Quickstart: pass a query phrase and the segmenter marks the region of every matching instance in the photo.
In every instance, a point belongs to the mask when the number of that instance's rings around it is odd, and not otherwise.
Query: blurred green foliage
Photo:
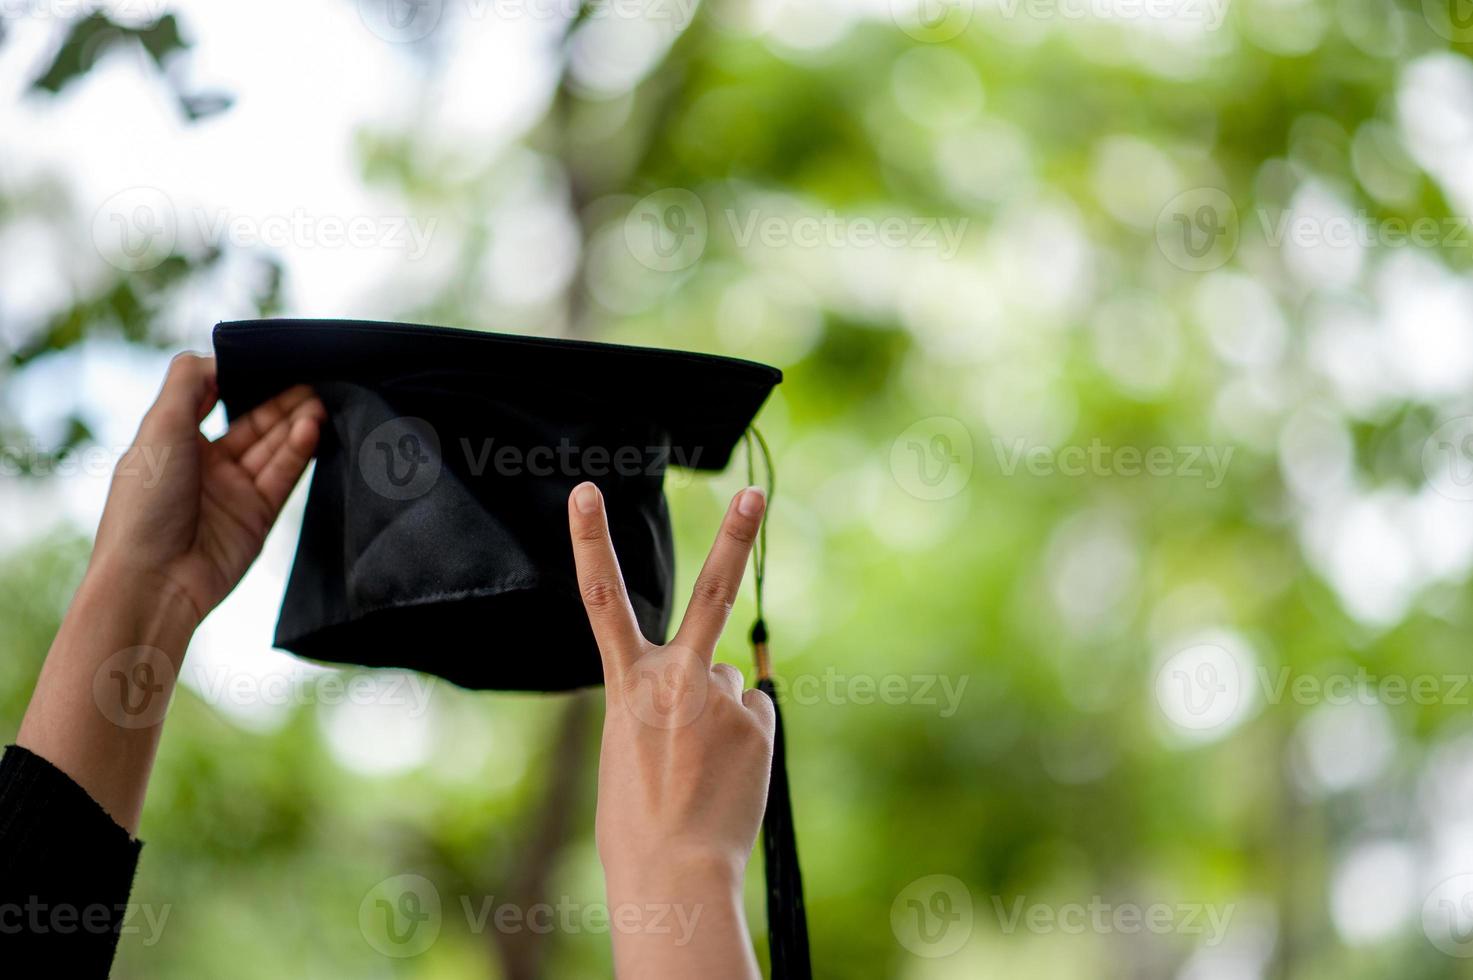
[[[906,15],[859,21],[812,48],[751,30],[762,5],[706,3],[633,91],[606,93],[568,66],[542,120],[514,147],[479,165],[434,152],[430,118],[386,116],[358,134],[362,176],[460,237],[445,288],[377,299],[352,314],[713,350],[782,364],[787,379],[761,421],[777,452],[778,492],[771,518],[773,652],[785,683],[834,693],[789,703],[790,759],[818,977],[1448,977],[1473,975],[1430,943],[1422,925],[1425,872],[1447,841],[1427,799],[1456,791],[1438,764],[1469,730],[1467,702],[1387,706],[1387,740],[1344,747],[1386,756],[1345,784],[1320,786],[1305,753],[1324,702],[1259,704],[1218,737],[1193,739],[1162,719],[1158,673],[1174,639],[1206,626],[1231,631],[1267,675],[1467,676],[1466,566],[1419,584],[1406,608],[1386,618],[1359,614],[1311,541],[1317,506],[1289,485],[1288,418],[1308,406],[1344,429],[1359,492],[1424,490],[1423,443],[1457,399],[1406,395],[1357,410],[1336,395],[1313,351],[1317,302],[1370,303],[1372,267],[1338,286],[1297,278],[1264,229],[1314,182],[1376,221],[1457,218],[1455,197],[1396,144],[1397,92],[1410,65],[1440,52],[1466,63],[1468,42],[1449,42],[1420,3],[1245,0],[1227,7],[1224,27],[1175,41],[1132,24],[1005,16],[1008,5],[973,8],[968,29],[932,44]],[[596,733],[572,698],[474,694],[436,687],[432,762],[380,779],[349,772],[326,746],[322,705],[302,705],[275,731],[241,729],[189,690],[178,695],[150,793],[136,901],[175,906],[157,945],[124,937],[117,977],[514,976],[504,937],[475,933],[458,907],[521,882],[553,799],[572,830],[544,855],[538,894],[590,904],[603,899],[591,834]],[[46,539],[2,557],[0,733],[14,732],[39,663],[86,557],[82,540]],[[12,370],[101,334],[168,346],[152,325],[221,255],[189,253],[85,291],[33,336],[7,339]],[[504,301],[482,270],[504,229],[494,215],[530,169],[577,223],[577,270],[556,298],[530,307]],[[1015,900],[1057,908],[1098,898],[1118,904],[1186,903],[1233,911],[1220,947],[1198,934],[1005,929]],[[1014,434],[1048,446],[1232,448],[1223,478],[1007,470]],[[832,212],[841,222],[884,217],[964,223],[957,252],[751,245],[742,228],[771,216],[783,231]],[[380,879],[408,872],[431,878],[446,904],[441,938],[425,955],[401,960],[378,956],[358,929],[359,902]],[[1162,240],[1161,221],[1178,189],[1222,190],[1237,208],[1238,249],[1215,268],[1185,269]],[[674,189],[694,194],[705,214],[699,261],[663,271],[625,247],[629,217]],[[965,947],[943,958],[902,939],[907,889],[927,875],[949,875],[970,894],[973,922]],[[78,23],[36,85],[55,93],[88,71],[99,35],[141,42],[159,64],[185,46],[173,18],[122,30],[99,15]],[[1275,311],[1227,308],[1229,325],[1287,324],[1279,356],[1235,364],[1212,333],[1215,287],[1249,279]],[[671,486],[684,588],[740,469]],[[940,419],[959,425],[973,471],[954,494],[930,501],[910,470],[909,439],[926,451]],[[558,931],[536,940],[535,973],[559,978],[608,975],[607,935]],[[1346,859],[1376,840],[1422,859],[1400,911],[1379,911],[1406,876],[1346,878]],[[285,309],[293,271],[268,254],[257,310]],[[1466,245],[1423,255],[1455,277],[1469,269]],[[586,15],[562,38],[569,64],[600,18]],[[1355,931],[1357,901],[1393,924],[1369,938]],[[878,703],[869,686],[902,676],[908,703]],[[721,657],[749,669],[740,628],[731,630]],[[757,944],[764,945],[757,875],[747,895]],[[1282,393],[1260,419],[1248,393]],[[954,713],[926,700],[960,690]],[[26,204],[0,203],[1,222]]]

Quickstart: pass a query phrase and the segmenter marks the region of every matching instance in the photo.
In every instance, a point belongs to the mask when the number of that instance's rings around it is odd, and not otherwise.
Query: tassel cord
[[[770,967],[773,980],[811,980],[811,967],[803,888],[798,860],[789,783],[785,761],[786,751],[784,727],[769,655],[764,600],[767,547],[766,520],[764,516],[753,550],[756,615],[751,634],[757,673],[757,688],[771,697],[775,711],[774,753],[766,812],[763,823],[763,846],[766,874]],[[769,447],[754,425],[746,434],[748,483],[756,486],[756,457],[760,451],[764,466],[769,513],[775,490],[775,474]]]
[[[767,545],[767,520],[764,514],[753,550],[753,568],[756,615],[751,634],[758,680],[771,680],[771,672],[764,604]],[[748,485],[757,486],[756,460],[759,450],[762,459],[765,479],[762,485],[766,495],[769,513],[776,490],[775,472],[769,446],[755,425],[748,428],[745,436]]]

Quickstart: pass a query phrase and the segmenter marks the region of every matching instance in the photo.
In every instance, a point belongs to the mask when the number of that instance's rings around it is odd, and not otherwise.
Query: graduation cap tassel
[[[764,517],[754,551],[754,573],[756,616],[751,632],[758,687],[772,699],[776,716],[774,751],[767,805],[763,823],[763,838],[766,881],[771,980],[811,980],[811,971],[806,916],[785,755],[785,736],[780,704],[772,677],[763,602],[766,550],[766,521]],[[767,478],[765,487],[770,508],[776,483],[769,447],[754,425],[746,434],[749,483],[755,483],[755,449],[760,449]]]

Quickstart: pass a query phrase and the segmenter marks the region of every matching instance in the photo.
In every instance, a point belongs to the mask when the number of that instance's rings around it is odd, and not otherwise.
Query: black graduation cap
[[[276,631],[276,646],[313,659],[427,671],[469,688],[556,691],[602,683],[598,651],[579,596],[566,523],[566,499],[575,485],[589,479],[605,493],[610,529],[641,629],[652,642],[664,643],[672,609],[674,556],[663,478],[670,464],[701,470],[722,470],[782,372],[762,364],[701,354],[400,324],[320,320],[268,320],[222,323],[214,329],[219,391],[232,419],[294,384],[313,385],[327,409],[299,545]],[[526,657],[526,649],[557,650],[558,656]]]
[[[640,629],[653,642],[664,643],[672,610],[674,553],[663,479],[669,466],[711,471],[724,469],[744,436],[757,412],[782,376],[776,368],[743,360],[687,352],[392,323],[282,319],[220,323],[214,332],[219,393],[232,420],[296,383],[312,385],[327,408],[296,555],[275,633],[275,645],[313,660],[423,670],[469,688],[557,691],[602,683],[601,659],[579,593],[566,521],[566,500],[575,485],[590,479],[603,492],[610,531]],[[774,978],[807,977],[808,955],[779,720],[778,749],[764,829]],[[773,696],[759,599],[759,619],[754,634],[760,686]],[[553,652],[528,658],[527,649]]]

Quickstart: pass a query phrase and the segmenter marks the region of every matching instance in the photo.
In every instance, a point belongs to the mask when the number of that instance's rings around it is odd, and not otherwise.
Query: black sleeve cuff
[[[82,978],[107,977],[125,916],[142,844],[128,835],[85,790],[53,764],[24,748],[10,744],[0,759],[0,960],[9,960],[13,954],[36,956],[57,974]]]

